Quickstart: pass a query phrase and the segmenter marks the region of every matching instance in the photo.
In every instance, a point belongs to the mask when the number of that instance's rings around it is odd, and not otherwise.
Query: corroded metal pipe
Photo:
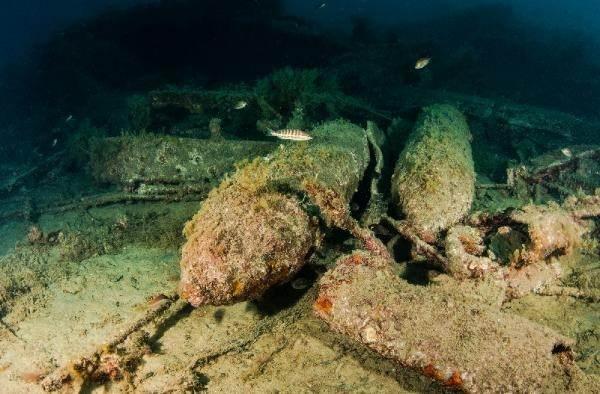
[[[184,231],[187,241],[182,250],[180,291],[182,296],[195,306],[206,304],[220,305],[257,298],[272,286],[289,280],[304,264],[307,257],[320,239],[318,222],[302,197],[307,195],[306,185],[311,185],[311,197],[326,204],[329,193],[347,204],[356,190],[369,162],[368,143],[364,129],[343,121],[325,123],[312,132],[313,141],[282,145],[273,155],[257,159],[244,166],[210,193],[200,210],[186,226]],[[315,190],[323,195],[314,197]]]
[[[388,260],[366,253],[355,253],[339,260],[335,268],[327,273],[320,281],[318,297],[314,305],[314,312],[328,324],[330,328],[359,342],[401,366],[416,370],[447,387],[468,392],[545,392],[549,391],[572,392],[586,392],[588,381],[573,362],[572,341],[547,328],[515,315],[502,312],[497,305],[494,287],[464,288],[470,284],[447,278],[429,286],[412,285],[398,277]]]
[[[475,172],[471,149],[471,134],[465,118],[457,109],[449,105],[433,105],[423,109],[410,136],[406,146],[400,155],[392,181],[392,196],[399,210],[413,226],[421,238],[430,243],[435,241],[439,232],[459,222],[469,211],[473,200],[475,187]]]

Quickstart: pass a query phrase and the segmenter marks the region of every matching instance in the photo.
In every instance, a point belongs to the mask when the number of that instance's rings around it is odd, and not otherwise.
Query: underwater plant
[[[318,69],[295,69],[287,67],[276,71],[257,82],[254,91],[255,95],[264,101],[288,122],[283,125],[289,128],[305,128],[320,120],[335,118],[337,114],[332,97],[341,95],[336,79],[326,76]]]

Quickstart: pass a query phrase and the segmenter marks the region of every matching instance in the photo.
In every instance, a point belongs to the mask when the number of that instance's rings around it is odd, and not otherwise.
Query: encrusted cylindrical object
[[[518,316],[502,312],[494,302],[485,302],[479,297],[461,290],[461,283],[450,279],[428,286],[412,285],[398,277],[389,262],[384,259],[363,253],[356,253],[340,259],[335,267],[321,279],[318,297],[314,305],[314,312],[334,330],[359,342],[401,366],[416,370],[449,388],[469,392],[586,392],[587,379],[574,363],[570,340],[545,327]]]
[[[244,159],[251,159],[271,153],[278,147],[275,143],[261,141],[211,140],[147,134],[107,138],[95,141],[92,146],[90,164],[93,176],[97,181],[125,185],[161,185],[159,184],[205,186],[208,192],[220,182],[225,175],[235,169],[235,163]]]
[[[257,298],[272,286],[287,281],[302,267],[308,255],[319,240],[318,220],[313,218],[301,196],[306,194],[303,189],[306,184],[315,184],[348,202],[356,190],[369,162],[369,151],[365,130],[346,122],[337,121],[324,124],[311,133],[311,142],[288,143],[269,156],[257,159],[242,167],[232,176],[211,192],[199,211],[187,225],[184,232],[188,240],[182,250],[180,291],[182,296],[195,306],[206,304],[220,305]]]
[[[399,210],[414,227],[421,238],[428,242],[433,242],[440,231],[458,223],[470,209],[474,197],[475,173],[471,149],[471,134],[465,118],[457,109],[449,105],[433,105],[423,109],[406,146],[400,155],[392,181],[392,193]]]

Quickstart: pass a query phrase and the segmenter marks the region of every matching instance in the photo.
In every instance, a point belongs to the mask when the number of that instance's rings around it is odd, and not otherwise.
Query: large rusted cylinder
[[[412,285],[398,277],[388,260],[363,253],[356,253],[340,259],[334,268],[321,279],[319,293],[313,310],[332,329],[361,343],[400,366],[413,369],[451,389],[474,393],[503,392],[590,392],[589,382],[573,361],[572,341],[547,328],[515,315],[502,312],[496,304],[496,297],[482,297],[496,294],[489,288],[482,289],[478,295],[473,290],[465,291],[465,284],[446,277],[430,287]]]
[[[273,285],[287,281],[301,268],[311,250],[319,240],[317,220],[313,218],[302,199],[304,184],[316,184],[348,202],[356,190],[369,162],[369,151],[365,130],[346,122],[338,121],[324,124],[312,132],[313,141],[285,144],[270,156],[259,158],[244,166],[211,193],[195,216],[186,226],[184,232],[188,240],[182,250],[180,291],[182,296],[195,306],[206,304],[218,305],[257,298]]]
[[[225,175],[235,169],[234,164],[238,161],[266,155],[278,148],[275,143],[262,141],[210,140],[146,134],[108,138],[96,141],[92,146],[90,161],[93,176],[98,181],[130,186],[147,185],[176,185],[181,187],[192,185],[197,189],[201,187],[209,191],[219,183]]]
[[[475,174],[470,142],[471,134],[465,118],[457,109],[449,105],[433,105],[423,109],[404,149],[400,155],[392,181],[392,191],[394,200],[399,210],[414,227],[419,235],[428,242],[433,242],[440,231],[458,223],[470,209],[474,197]]]

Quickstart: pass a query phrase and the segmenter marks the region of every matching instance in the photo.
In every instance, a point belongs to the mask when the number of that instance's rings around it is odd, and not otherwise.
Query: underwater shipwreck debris
[[[600,125],[596,121],[584,119],[562,112],[539,107],[524,105],[504,100],[491,99],[440,90],[433,90],[405,87],[397,91],[398,95],[396,99],[388,98],[395,110],[401,113],[410,111],[434,104],[445,104],[452,105],[471,118],[490,121],[496,124],[507,125],[512,129],[518,131],[522,134],[526,134],[531,138],[541,135],[548,134],[558,136],[566,141],[588,143],[600,143]]]
[[[478,229],[468,226],[458,225],[452,227],[448,232],[444,242],[444,248],[449,264],[448,271],[454,278],[473,278],[482,277],[487,274],[499,270],[498,264],[490,258],[483,255],[486,249],[483,243],[483,238]]]
[[[83,210],[111,205],[144,202],[154,202],[165,201],[170,202],[193,201],[198,201],[205,197],[208,192],[206,185],[201,185],[197,188],[192,185],[179,186],[175,185],[172,187],[164,186],[154,187],[142,186],[135,193],[125,192],[115,192],[89,196],[78,198],[61,203],[53,203],[35,206],[35,215],[48,214],[57,214],[70,211]],[[31,217],[31,213],[21,210],[10,211],[0,214],[0,222],[7,220]]]
[[[553,286],[562,275],[561,265],[551,260],[556,257],[571,255],[585,237],[594,228],[584,221],[600,215],[600,196],[567,197],[564,204],[531,205],[487,217],[482,214],[478,220],[474,214],[469,221],[470,226],[458,225],[449,228],[442,244],[426,243],[410,220],[398,221],[384,215],[383,219],[392,225],[400,235],[410,241],[413,246],[413,252],[438,266],[442,272],[446,273],[457,279],[477,278],[492,276],[505,291],[504,301],[522,297],[532,292],[539,293]],[[489,236],[491,241],[490,245],[485,246],[483,240]]]
[[[563,171],[572,171],[578,167],[583,160],[600,160],[600,147],[593,145],[578,145],[549,152],[541,156],[532,159],[528,169],[527,179],[531,181],[537,181],[558,176]],[[565,150],[568,150],[569,154],[565,154]]]
[[[142,328],[167,314],[171,317],[177,316],[188,304],[184,300],[180,300],[177,294],[170,294],[149,309],[141,318],[134,322],[111,339],[100,346],[92,352],[77,359],[47,375],[41,380],[41,385],[44,390],[50,392],[60,390],[66,385],[71,385],[72,391],[77,392],[89,382],[101,382],[107,380],[116,380],[123,377],[123,371],[127,368],[131,368],[133,362],[137,363],[142,356],[147,346],[147,336],[140,332]],[[115,349],[129,339],[132,339],[132,345],[124,352],[117,353]],[[163,323],[170,319],[162,319]]]
[[[586,392],[587,378],[574,363],[570,340],[545,327],[520,317],[502,312],[496,307],[477,301],[462,294],[455,281],[449,281],[449,288],[437,288],[434,284],[427,287],[412,285],[399,278],[392,270],[390,261],[363,253],[356,253],[339,259],[336,267],[321,279],[318,297],[313,307],[316,314],[335,331],[348,336],[401,366],[413,369],[439,382],[445,387],[470,392],[520,392],[556,390],[567,392]]]
[[[549,204],[547,205],[529,205],[513,212],[510,216],[514,222],[526,225],[529,241],[528,245],[513,255],[512,264],[519,266],[546,260],[551,256],[571,254],[573,250],[577,247],[586,231],[584,225],[578,222],[572,214],[557,204]]]
[[[530,204],[523,207],[493,214],[485,213],[475,213],[466,221],[488,239],[487,254],[493,258],[492,272],[496,272],[499,279],[506,284],[506,300],[522,297],[533,292],[539,294],[550,293],[575,295],[580,298],[585,298],[587,294],[566,288],[560,291],[555,282],[564,275],[560,263],[556,258],[571,256],[576,249],[584,246],[586,238],[596,229],[592,220],[600,215],[600,190],[594,195],[583,195],[567,197],[562,205],[553,202],[543,205]],[[482,257],[487,264],[488,257]],[[446,253],[451,254],[447,248]]]
[[[45,158],[38,163],[20,171],[16,171],[7,177],[2,176],[0,179],[0,196],[11,192],[17,189],[22,184],[34,176],[42,174],[46,174],[56,167],[60,160],[64,158],[66,151],[63,150],[55,153]]]
[[[96,180],[115,184],[130,188],[138,188],[141,184],[151,187],[175,185],[184,192],[187,186],[198,192],[202,189],[206,193],[219,182],[225,174],[234,170],[236,162],[268,154],[274,150],[277,145],[271,142],[255,141],[210,140],[183,138],[145,134],[137,136],[126,136],[103,139],[97,142],[92,149],[91,162],[92,173]]]
[[[227,304],[258,297],[273,285],[287,281],[304,265],[306,257],[319,242],[318,223],[300,199],[307,192],[304,188],[307,183],[318,184],[317,194],[321,191],[332,193],[347,204],[356,190],[369,162],[370,156],[366,135],[363,129],[344,121],[334,121],[323,124],[312,132],[314,139],[310,144],[285,145],[268,157],[256,159],[240,169],[210,194],[200,210],[186,226],[184,231],[187,239],[182,251],[180,292],[194,306],[206,304]]]
[[[593,195],[568,196],[561,205],[553,202],[543,205],[529,204],[519,209],[510,209],[506,211],[494,213],[478,212],[470,216],[467,221],[469,225],[477,228],[490,239],[490,246],[494,251],[496,257],[504,262],[519,266],[538,261],[546,261],[553,257],[571,254],[581,243],[585,236],[595,228],[589,220],[600,216],[600,189]]]
[[[507,284],[506,298],[512,299],[521,297],[533,291],[537,293],[542,292],[553,284],[562,274],[560,264],[551,260],[556,257],[571,255],[575,249],[581,245],[585,235],[590,233],[594,227],[584,219],[600,216],[600,195],[567,198],[561,207],[555,203],[544,205],[529,205],[514,211],[510,214],[510,218],[517,227],[525,225],[527,234],[526,241],[522,244],[521,248],[515,249],[510,258],[510,266],[505,270],[504,279]]]
[[[443,272],[450,272],[450,263],[447,257],[438,251],[436,247],[426,242],[419,237],[416,230],[411,226],[409,222],[404,220],[400,221],[394,219],[386,215],[382,218],[394,227],[394,228],[400,235],[408,240],[412,243],[414,252],[418,255],[422,255],[429,259],[433,263],[437,264]]]
[[[391,142],[383,131],[374,122],[368,121],[366,131],[368,142],[373,155],[374,167],[371,176],[369,188],[369,195],[368,204],[361,216],[360,222],[363,227],[368,228],[378,224],[381,220],[381,218],[388,210],[388,203],[380,189],[382,181],[385,163],[384,148],[388,150],[388,146]]]
[[[280,193],[266,192],[258,194],[248,193],[236,183],[227,181],[217,192],[213,192],[203,204],[199,213],[186,226],[184,231],[187,241],[183,248],[181,266],[181,295],[195,306],[206,304],[221,305],[258,297],[271,286],[285,281],[297,272],[312,248],[317,242],[317,227],[315,222],[304,212],[298,199]],[[247,172],[238,172],[238,176],[250,176]]]
[[[593,193],[594,189],[600,187],[600,181],[594,176],[600,168],[600,147],[593,145],[578,145],[547,152],[530,160],[526,165],[520,165],[507,169],[507,187],[515,192],[530,194],[534,192],[538,193],[542,190],[558,191],[563,196],[574,194],[582,190],[587,193]],[[565,148],[569,151],[571,155],[564,155]]]
[[[458,279],[475,278],[491,274],[507,285],[507,299],[519,297],[547,286],[560,277],[561,272],[557,265],[547,264],[550,258],[571,254],[589,230],[582,219],[597,216],[600,211],[600,199],[596,196],[569,197],[563,206],[549,204],[545,206],[533,205],[496,215],[493,220],[469,221],[471,226],[457,225],[469,212],[473,199],[475,179],[470,143],[470,133],[463,115],[454,108],[447,105],[434,105],[424,109],[419,118],[406,146],[400,156],[392,182],[392,195],[406,219],[400,222],[383,214],[383,219],[392,225],[397,232],[413,244],[413,252],[424,257],[443,271]],[[490,231],[506,228],[506,236],[499,234],[497,242],[513,245],[509,256],[497,256],[483,244],[484,239]],[[443,243],[436,244],[440,230],[448,230]],[[489,227],[493,221],[497,225]]]
[[[376,237],[372,231],[364,227],[355,219],[351,215],[347,201],[340,197],[335,191],[322,186],[315,182],[309,181],[303,182],[303,188],[313,203],[319,208],[322,218],[328,227],[336,227],[344,230],[348,232],[361,242],[364,249],[376,255],[391,259],[391,256],[385,245]]]
[[[438,261],[441,270],[453,276],[443,288],[436,283],[423,287],[412,286],[390,273],[391,257],[384,245],[366,227],[383,217],[385,210],[374,209],[372,217],[362,226],[350,215],[349,202],[363,177],[370,204],[382,200],[378,188],[383,169],[382,135],[372,123],[365,130],[346,122],[338,121],[324,124],[311,133],[315,139],[307,143],[284,143],[267,157],[259,157],[244,165],[213,191],[185,230],[187,239],[181,262],[182,274],[180,292],[183,298],[196,306],[204,304],[225,304],[260,297],[268,287],[290,280],[320,241],[319,221],[346,230],[362,242],[369,255],[359,253],[340,261],[340,266],[326,276],[315,309],[334,330],[362,342],[383,356],[432,378],[448,388],[470,391],[506,391],[527,388],[565,387],[572,391],[585,386],[585,379],[572,361],[571,343],[550,330],[502,312],[496,307],[470,299],[461,283],[472,283],[499,278],[498,302],[532,292],[557,291],[552,285],[559,271],[545,259],[573,250],[578,244],[558,240],[555,244],[524,242],[518,253],[532,257],[522,261],[519,267],[504,267],[489,253],[482,240],[501,223],[529,236],[529,227],[537,229],[538,221],[551,206],[537,207],[539,214],[530,220],[522,216],[527,210],[505,212],[497,224],[468,227],[460,224],[471,205],[434,231],[445,235],[444,241],[426,243],[414,226],[422,219],[398,221],[389,219],[403,236],[415,244],[415,250],[429,259]],[[97,352],[73,363],[85,374],[66,368],[46,377],[44,387],[59,388],[68,381],[115,379],[127,376],[121,356],[108,352]],[[561,219],[572,220],[574,233],[581,237],[576,226],[585,227],[584,220],[600,214],[598,195],[570,199],[557,209]],[[547,237],[571,227],[544,226]],[[463,133],[463,151],[471,153],[467,134]],[[176,188],[184,188],[194,182],[176,180]],[[341,299],[346,305],[341,313],[335,311]],[[367,302],[367,292],[378,299]],[[497,354],[498,343],[502,343],[503,354]],[[450,106],[447,113],[461,115]],[[402,341],[413,350],[401,347]]]
[[[424,108],[398,161],[392,181],[392,196],[398,208],[405,216],[420,237],[428,242],[434,242],[439,232],[457,223],[468,213],[474,198],[475,173],[470,144],[471,135],[465,117],[454,107],[447,105],[433,105]]]

